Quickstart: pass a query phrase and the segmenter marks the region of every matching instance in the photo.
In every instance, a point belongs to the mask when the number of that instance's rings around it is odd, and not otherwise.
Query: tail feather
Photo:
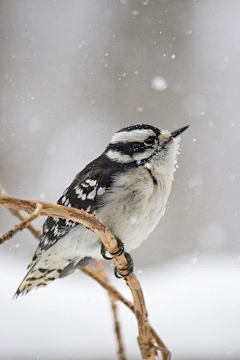
[[[53,281],[60,277],[64,277],[74,272],[80,268],[85,266],[93,260],[93,259],[89,257],[81,258],[69,259],[62,259],[60,261],[53,263],[48,263],[46,267],[43,263],[40,258],[38,262],[32,263],[30,268],[17,290],[13,297],[16,298],[20,295],[25,295],[31,290],[35,287],[37,289],[41,287],[45,287]]]
[[[68,264],[62,271],[59,276],[61,278],[65,277],[69,275],[79,269],[87,265],[93,261],[94,261],[94,259],[90,257],[85,257],[81,259],[80,260],[79,262],[79,258],[77,261],[75,260]]]
[[[59,277],[62,271],[71,261],[71,260],[64,260],[60,262],[62,263],[52,264],[52,265],[45,268],[39,266],[38,262],[35,263],[30,269],[23,280],[16,292],[14,296],[16,298],[20,295],[25,295],[31,290],[35,287],[36,289],[47,286],[50,283]]]

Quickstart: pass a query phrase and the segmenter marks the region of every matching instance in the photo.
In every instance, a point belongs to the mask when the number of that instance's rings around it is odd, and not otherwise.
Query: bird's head
[[[160,130],[154,126],[143,124],[139,124],[135,125],[129,126],[120,130],[114,134],[108,146],[105,151],[106,156],[113,161],[124,164],[146,164],[154,160],[163,162],[170,157],[176,157],[179,140],[180,140],[179,135],[185,131],[188,127],[188,126],[183,127],[175,131],[171,132]]]

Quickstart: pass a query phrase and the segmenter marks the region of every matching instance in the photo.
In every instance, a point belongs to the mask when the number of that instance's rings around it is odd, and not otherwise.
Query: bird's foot
[[[126,277],[132,273],[134,268],[134,265],[131,255],[127,253],[124,253],[125,256],[128,264],[126,268],[122,269],[120,269],[118,270],[115,266],[114,273],[117,278],[122,278]],[[123,275],[124,274],[119,273],[119,270],[122,272],[127,272],[127,273]]]
[[[108,260],[112,260],[114,257],[122,255],[124,252],[124,245],[121,240],[117,239],[117,241],[119,249],[118,251],[114,253],[110,253],[111,257],[108,257],[106,254],[106,248],[105,248],[103,243],[101,243],[101,255],[102,255],[104,259]]]

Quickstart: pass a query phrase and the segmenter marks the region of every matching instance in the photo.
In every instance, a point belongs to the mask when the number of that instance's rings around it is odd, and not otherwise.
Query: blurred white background
[[[151,322],[172,352],[173,360],[188,359],[240,359],[240,307],[239,178],[240,46],[239,1],[209,0],[140,0],[85,0],[79,1],[9,0],[0,2],[0,116],[0,180],[11,196],[55,202],[77,173],[91,160],[103,151],[113,133],[122,127],[137,123],[146,123],[171,131],[189,124],[190,128],[183,134],[177,170],[165,217],[148,240],[132,254],[139,279],[143,286]],[[36,240],[26,230],[0,248],[0,316],[1,322],[0,359],[116,359],[116,349],[109,303],[106,294],[99,286],[82,274],[77,273],[16,301],[10,300],[23,277],[37,245]],[[121,306],[121,318],[129,360],[141,358],[136,343],[137,330],[133,317]],[[0,234],[6,232],[18,222],[4,208],[0,208]],[[108,266],[108,273],[114,284],[130,297],[122,282],[114,279],[112,267]],[[34,222],[39,228],[44,219]]]

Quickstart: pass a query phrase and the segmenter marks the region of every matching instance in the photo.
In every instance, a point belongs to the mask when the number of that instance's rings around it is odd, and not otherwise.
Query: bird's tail
[[[90,263],[93,259],[89,257],[86,257],[81,259],[79,258],[72,260],[65,259],[61,259],[61,262],[47,264],[49,265],[47,266],[40,260],[32,264],[28,272],[15,293],[13,298],[17,298],[20,295],[25,295],[31,290],[35,287],[37,289],[41,287],[46,287],[50,283],[56,279],[60,277],[64,277],[74,272],[80,268],[85,266]]]

